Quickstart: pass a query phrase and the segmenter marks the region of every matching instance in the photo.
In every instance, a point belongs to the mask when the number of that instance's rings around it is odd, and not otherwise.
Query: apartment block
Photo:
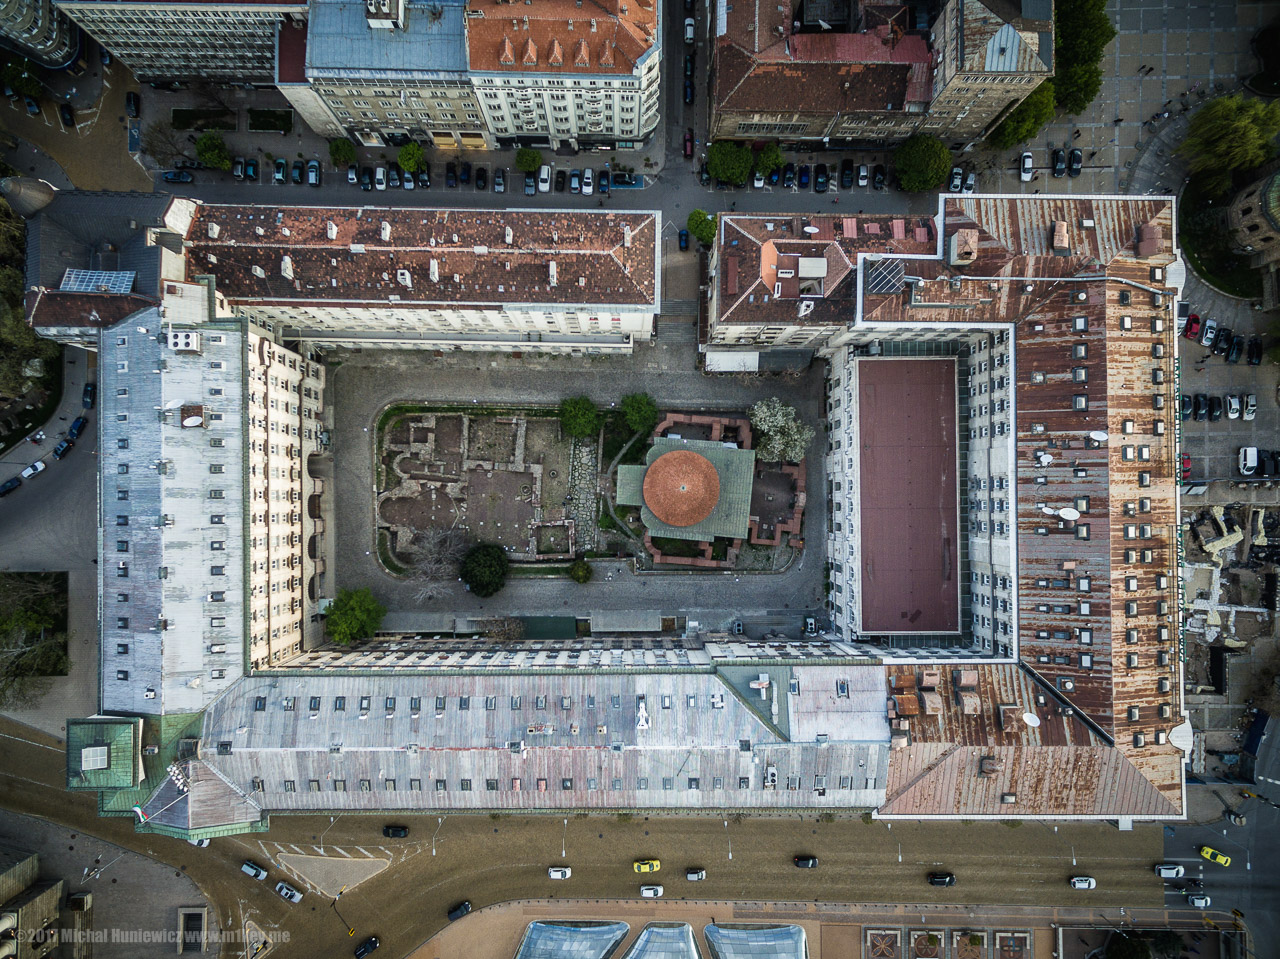
[[[81,50],[81,41],[76,27],[66,15],[54,5],[53,0],[5,0],[0,5],[0,38],[10,47],[32,61],[48,68],[57,69],[67,67],[75,61]]]

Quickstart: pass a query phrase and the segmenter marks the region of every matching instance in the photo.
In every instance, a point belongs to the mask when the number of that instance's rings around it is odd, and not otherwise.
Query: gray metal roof
[[[608,922],[579,921],[575,922],[536,921],[529,924],[514,959],[609,959],[629,932],[629,924],[620,921]]]
[[[423,79],[464,73],[468,68],[465,31],[465,0],[433,0],[429,2],[407,2],[404,30],[371,29],[366,20],[364,3],[347,0],[311,0],[307,37],[306,73],[309,78]],[[437,22],[431,23],[432,9],[443,14]]]
[[[700,954],[695,941],[692,928],[688,923],[654,922],[646,925],[626,954],[625,959],[700,959]]]
[[[798,925],[781,925],[708,924],[703,931],[712,959],[807,959],[807,941],[804,929]]]

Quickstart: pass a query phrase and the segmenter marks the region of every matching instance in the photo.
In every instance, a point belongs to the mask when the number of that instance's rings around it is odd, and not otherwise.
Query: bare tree
[[[237,112],[238,106],[233,96],[233,91],[220,88],[218,85],[210,83],[199,83],[193,89],[194,94],[211,109],[220,109],[232,113]]]
[[[414,596],[414,602],[421,604],[442,598],[448,594],[450,583],[456,581],[460,562],[471,542],[463,530],[434,527],[417,532],[408,547],[411,578],[417,587]]]
[[[166,166],[171,165],[176,159],[185,155],[185,149],[188,144],[187,134],[176,130],[167,121],[158,121],[147,126],[142,132],[140,144],[143,153],[150,156],[160,164]]]

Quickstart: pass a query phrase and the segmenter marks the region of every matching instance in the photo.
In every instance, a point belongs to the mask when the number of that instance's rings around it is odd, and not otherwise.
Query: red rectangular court
[[[859,360],[860,485],[861,519],[861,630],[865,632],[958,632],[959,626],[956,367],[954,359]]]

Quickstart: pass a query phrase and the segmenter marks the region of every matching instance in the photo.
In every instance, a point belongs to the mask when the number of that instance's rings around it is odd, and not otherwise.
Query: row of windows
[[[651,785],[649,777],[638,777],[632,788],[640,790],[658,789],[673,790],[677,788],[677,777],[662,777]],[[701,777],[683,777],[683,789],[696,791],[702,788]],[[806,787],[803,777],[792,776],[786,779],[785,788],[795,791]],[[812,787],[815,791],[828,789],[828,776],[813,776]],[[458,780],[456,788],[463,792],[473,792],[475,780],[464,778]],[[540,777],[534,781],[534,789],[539,792],[546,792],[553,781]],[[347,792],[347,779],[330,779],[332,791]],[[483,780],[485,791],[500,791],[500,780],[491,778]],[[573,778],[563,778],[557,781],[561,792],[575,789]],[[519,777],[509,779],[510,791],[524,791],[524,780]],[[607,789],[618,791],[625,788],[623,778],[610,778]],[[435,792],[451,791],[446,779],[434,779],[433,783]],[[736,777],[736,788],[742,790],[751,789],[751,777]],[[839,789],[854,789],[852,776],[839,776]],[[373,780],[361,779],[357,781],[360,792],[373,792]],[[283,792],[297,792],[297,780],[285,779],[283,783]],[[601,788],[597,778],[589,776],[586,780],[586,790],[593,791]],[[306,780],[309,792],[321,792],[321,781],[317,779]],[[382,780],[384,791],[397,791],[397,779]],[[712,779],[712,789],[725,790],[725,778],[717,776]],[[422,791],[422,779],[410,778],[409,791]],[[263,791],[265,782],[256,777],[252,784],[253,791]]]
[[[470,711],[474,700],[477,709],[481,708],[480,703],[481,697],[459,696],[456,704],[459,711]],[[533,700],[534,709],[544,710],[556,701],[546,695],[534,695]],[[657,704],[663,709],[672,709],[677,697],[667,694],[656,696]],[[360,712],[367,712],[372,708],[373,696],[364,695],[357,698]],[[347,696],[336,696],[333,700],[333,710],[338,713],[347,709]],[[282,706],[285,711],[295,711],[300,697],[283,697]],[[559,696],[558,707],[569,712],[574,706],[573,696]],[[492,711],[497,709],[499,696],[484,696],[483,709]],[[447,709],[448,698],[444,696],[435,696],[434,701],[435,712],[442,713]],[[307,697],[310,711],[317,712],[322,708],[322,696]],[[523,708],[523,696],[509,696],[510,709],[515,712]],[[686,708],[698,709],[698,695],[688,693],[684,698]],[[389,713],[394,712],[397,705],[397,697],[384,697],[384,708]],[[423,698],[415,696],[409,699],[411,713],[419,713]],[[621,709],[623,696],[615,694],[609,697],[609,708]],[[265,711],[267,706],[266,696],[255,697],[254,711]],[[710,699],[713,708],[723,708],[723,695],[713,694]],[[588,695],[585,700],[585,709],[595,709],[597,704],[595,695]],[[847,695],[847,681],[837,682],[837,693]],[[798,680],[792,680],[791,692],[799,693]],[[637,706],[648,701],[646,696],[637,696]]]

